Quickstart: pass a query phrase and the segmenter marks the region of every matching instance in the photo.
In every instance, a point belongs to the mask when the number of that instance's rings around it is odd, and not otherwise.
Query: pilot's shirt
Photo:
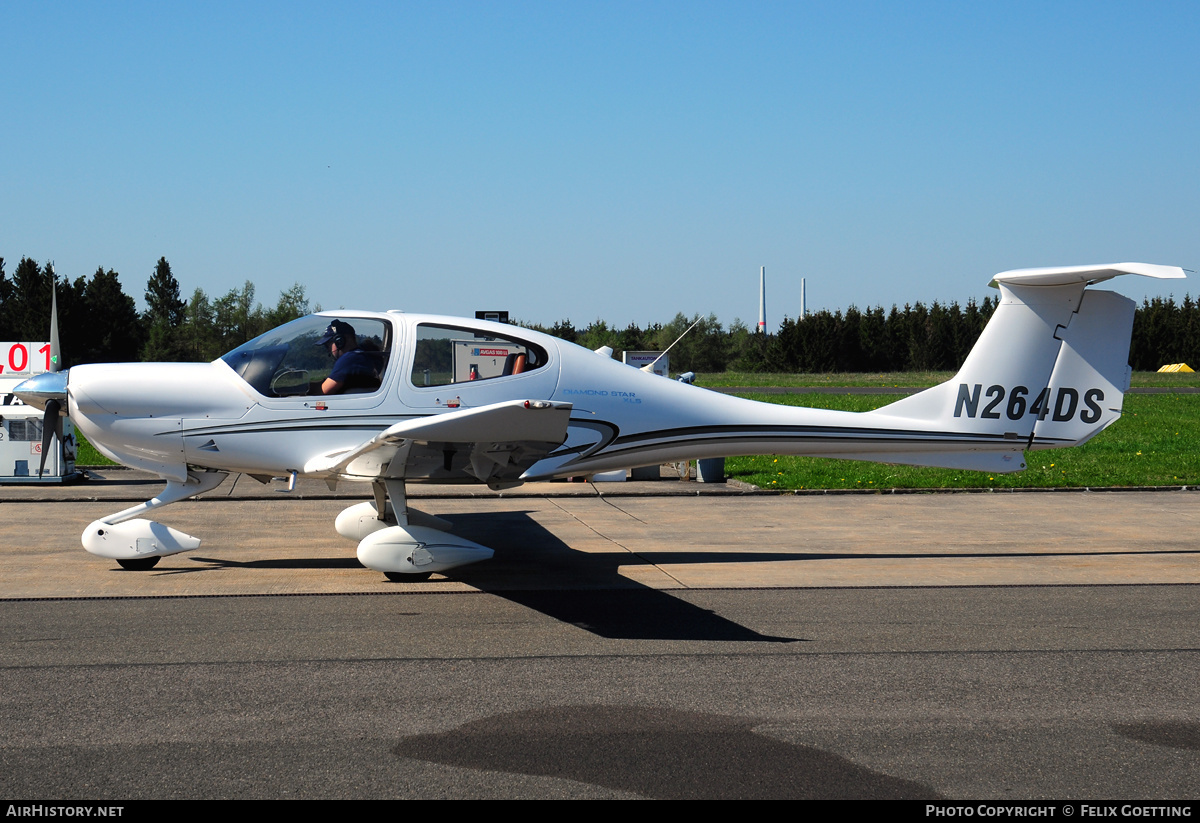
[[[329,378],[342,384],[342,391],[369,389],[377,388],[380,384],[381,354],[377,352],[367,352],[360,349],[354,349],[343,354],[335,362]]]

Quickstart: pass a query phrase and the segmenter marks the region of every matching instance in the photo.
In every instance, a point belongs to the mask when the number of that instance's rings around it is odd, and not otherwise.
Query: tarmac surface
[[[475,487],[410,486],[410,506],[451,522],[454,532],[496,549],[496,558],[420,583],[393,583],[357,564],[353,544],[335,535],[331,521],[343,507],[365,498],[366,486],[301,483],[290,495],[239,477],[203,497],[162,508],[155,518],[205,539],[201,549],[166,558],[151,572],[128,572],[82,551],[77,536],[90,521],[154,496],[161,484],[134,471],[106,470],[82,486],[0,487],[0,797],[78,799],[261,797],[891,797],[979,799],[1185,799],[1200,796],[1199,494],[1193,491],[789,496],[676,480],[598,484],[536,484],[500,494]]]

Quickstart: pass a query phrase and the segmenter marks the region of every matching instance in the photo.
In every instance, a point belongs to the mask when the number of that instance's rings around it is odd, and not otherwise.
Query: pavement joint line
[[[15,597],[9,598],[0,597],[0,603],[72,601],[119,601],[142,600],[150,601],[169,600],[250,598],[325,597],[409,596],[422,595],[467,595],[488,594],[486,590],[472,589],[449,591],[433,591],[425,589],[414,591],[357,591],[335,592],[264,592],[176,594],[156,595],[104,595],[70,596]]]
[[[600,500],[630,518],[644,525],[649,525],[647,522],[636,516],[609,500],[602,497]]]
[[[644,565],[656,569],[683,590],[692,590],[692,587],[688,585],[665,569],[624,545],[618,541],[602,533],[576,515],[557,503],[554,499],[544,498],[561,511],[566,514],[591,531],[598,537],[619,547],[632,558],[637,558]],[[613,504],[608,504],[627,516],[644,523]]]
[[[1081,654],[1134,656],[1188,654],[1197,653],[1200,648],[1192,647],[1117,648],[1078,646],[1059,648],[1050,647],[1008,650],[980,648],[961,649],[859,650],[811,650],[811,646],[797,645],[814,642],[803,638],[779,640],[740,641],[739,648],[715,651],[659,652],[647,653],[625,650],[605,652],[543,654],[476,654],[457,656],[410,656],[273,658],[264,660],[248,658],[166,661],[71,663],[20,665],[0,665],[0,670],[9,671],[33,670],[48,671],[60,670],[213,668],[262,663],[266,665],[361,664],[434,662],[454,664],[465,661],[502,664],[514,661],[559,660],[575,661],[625,659],[648,660],[754,658],[787,656],[857,658],[922,657],[1000,657],[1057,656]],[[747,642],[761,648],[742,650]]]
[[[679,592],[695,593],[712,592],[818,592],[927,590],[934,591],[954,590],[1063,589],[1200,587],[1198,583],[1061,583],[906,585],[808,586],[710,586],[661,591],[668,594]],[[295,592],[256,592],[201,594],[71,596],[53,596],[0,598],[0,603],[70,601],[119,601],[142,600],[150,601],[169,600],[250,598],[410,596],[425,595],[451,596],[474,595],[545,594],[545,589],[500,589],[494,590],[472,589],[449,591],[433,591],[422,589],[417,591]],[[634,591],[624,587],[587,589],[593,592],[608,591],[620,593]]]
[[[547,497],[545,499],[565,514],[566,514],[591,531],[598,537],[621,548],[625,552],[633,557],[639,557],[638,554],[622,544],[618,541],[604,534],[572,512],[557,503],[555,499]]]

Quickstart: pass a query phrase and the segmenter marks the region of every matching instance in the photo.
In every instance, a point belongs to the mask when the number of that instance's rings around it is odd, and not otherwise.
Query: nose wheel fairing
[[[98,556],[120,561],[165,556],[197,548],[202,543],[200,539],[159,523],[136,517],[143,513],[213,489],[225,479],[227,472],[188,471],[185,482],[169,480],[164,491],[149,501],[92,522],[82,533],[82,544],[87,551]]]
[[[85,531],[82,540],[85,549],[95,555],[120,561],[165,556],[198,548],[201,543],[201,539],[159,523],[139,518],[111,525],[103,520],[94,521]]]

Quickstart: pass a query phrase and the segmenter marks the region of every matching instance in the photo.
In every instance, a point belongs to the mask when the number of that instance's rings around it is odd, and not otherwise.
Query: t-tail
[[[870,413],[883,423],[903,429],[917,428],[945,446],[945,451],[925,449],[901,456],[894,454],[879,459],[921,465],[1006,472],[1024,469],[1023,451],[1030,449],[1064,447],[1082,444],[1118,419],[1131,374],[1128,362],[1135,302],[1115,293],[1086,287],[1125,273],[1168,279],[1186,277],[1181,268],[1137,263],[1015,270],[996,275],[993,282],[1002,291],[999,306],[954,379]]]

